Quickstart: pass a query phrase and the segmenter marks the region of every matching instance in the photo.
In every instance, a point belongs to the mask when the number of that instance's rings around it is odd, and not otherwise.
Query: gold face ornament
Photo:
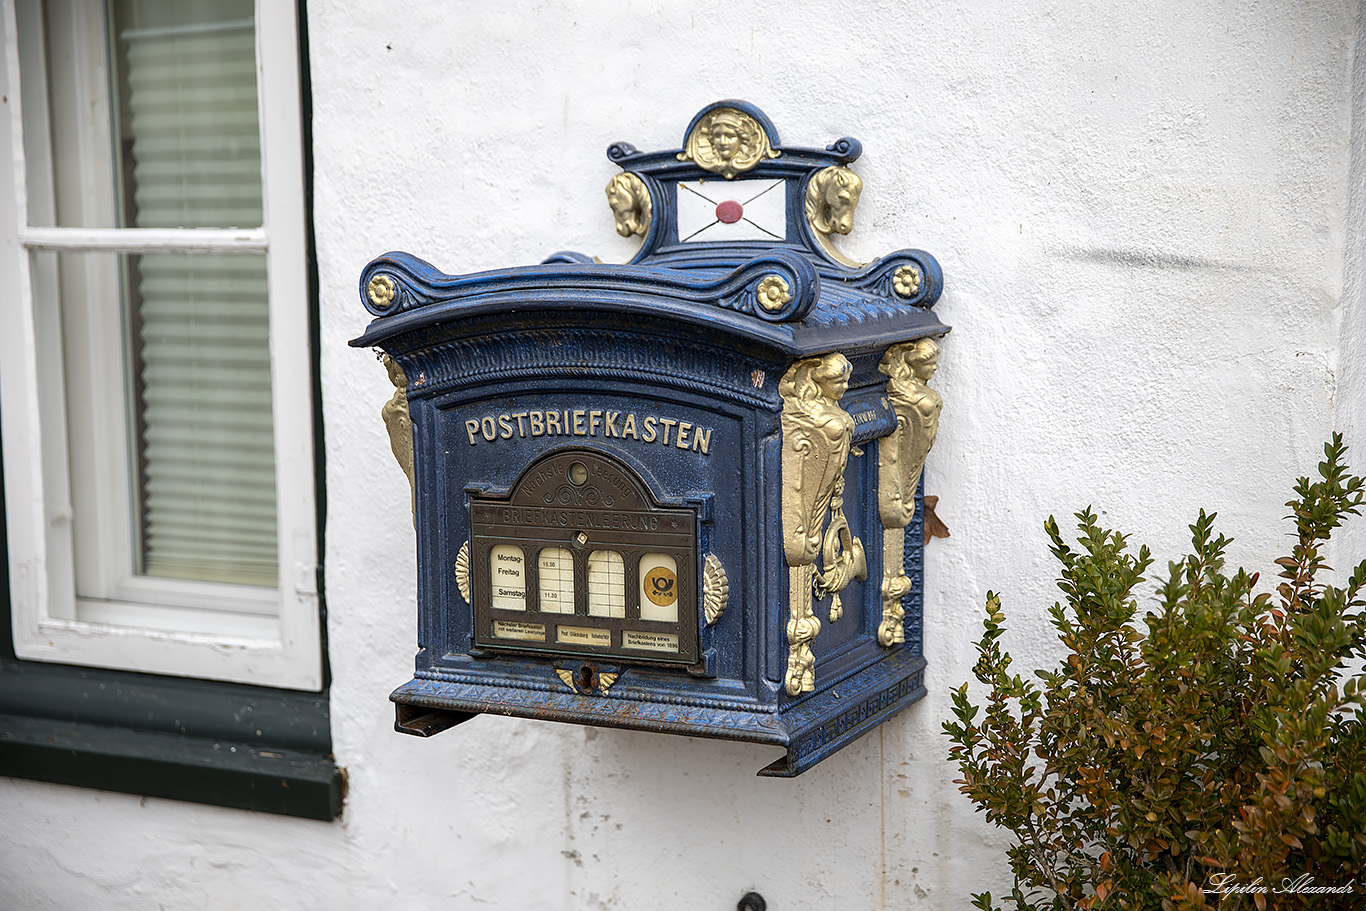
[[[691,160],[703,168],[729,179],[753,168],[765,158],[776,158],[780,154],[771,148],[767,134],[757,120],[742,111],[733,108],[724,107],[713,110],[700,119],[689,135],[684,151],[677,156],[679,160]]]

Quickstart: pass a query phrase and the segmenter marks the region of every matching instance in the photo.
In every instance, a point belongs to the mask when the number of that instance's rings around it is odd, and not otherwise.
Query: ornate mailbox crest
[[[850,167],[862,146],[848,137],[820,149],[784,146],[764,112],[741,100],[704,107],[686,128],[681,148],[647,153],[617,142],[607,156],[623,169],[605,187],[617,233],[643,242],[627,265],[605,265],[578,253],[558,253],[539,265],[451,276],[404,252],[379,256],[361,274],[360,297],[375,319],[353,345],[382,347],[396,392],[383,411],[394,451],[412,484],[419,576],[418,654],[413,678],[393,693],[399,731],[428,736],[482,712],[749,741],[786,749],[761,775],[795,776],[892,716],[924,694],[921,646],[922,473],[943,401],[930,386],[945,326],[930,311],[943,286],[939,265],[928,253],[907,249],[861,265],[841,254],[831,238],[851,232],[863,183]]]

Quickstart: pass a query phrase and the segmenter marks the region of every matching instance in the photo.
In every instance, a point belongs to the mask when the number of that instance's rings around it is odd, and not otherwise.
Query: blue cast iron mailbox
[[[741,740],[784,747],[787,754],[759,774],[796,776],[924,695],[921,643],[921,471],[937,427],[941,399],[928,385],[946,327],[930,311],[942,288],[941,268],[930,254],[907,249],[863,265],[844,258],[830,236],[849,233],[863,182],[850,168],[862,146],[848,137],[819,150],[783,146],[769,118],[747,102],[722,100],[703,109],[688,126],[681,149],[645,153],[618,142],[607,153],[623,169],[606,187],[618,232],[644,241],[627,265],[600,264],[581,254],[558,253],[541,264],[453,277],[404,252],[379,256],[360,275],[361,300],[375,319],[353,345],[382,348],[397,392],[385,411],[395,453],[411,478],[418,549],[418,652],[413,679],[393,692],[399,731],[427,736],[483,713]]]

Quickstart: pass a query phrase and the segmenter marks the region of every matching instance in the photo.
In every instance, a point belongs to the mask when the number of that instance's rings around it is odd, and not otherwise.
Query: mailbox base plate
[[[452,714],[494,714],[523,718],[772,744],[786,747],[790,740],[775,709],[758,706],[748,710],[735,707],[717,708],[661,702],[647,698],[589,695],[417,678],[395,690],[390,696],[400,717],[434,711]]]
[[[431,736],[481,713],[774,745],[785,748],[787,754],[757,773],[766,777],[795,777],[881,724],[925,695],[924,675],[925,659],[902,649],[830,687],[784,705],[742,707],[733,703],[723,706],[657,701],[626,686],[609,694],[586,694],[528,689],[491,684],[415,678],[390,694],[396,706],[396,730],[420,736]]]
[[[924,675],[925,659],[902,650],[827,689],[815,693],[796,704],[782,715],[791,738],[785,756],[758,772],[763,777],[795,777],[883,723],[925,695]]]

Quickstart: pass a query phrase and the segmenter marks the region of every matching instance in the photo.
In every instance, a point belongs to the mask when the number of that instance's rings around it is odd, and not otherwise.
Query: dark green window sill
[[[345,777],[332,758],[327,695],[40,663],[0,657],[0,775],[9,776],[329,821],[341,814]]]

